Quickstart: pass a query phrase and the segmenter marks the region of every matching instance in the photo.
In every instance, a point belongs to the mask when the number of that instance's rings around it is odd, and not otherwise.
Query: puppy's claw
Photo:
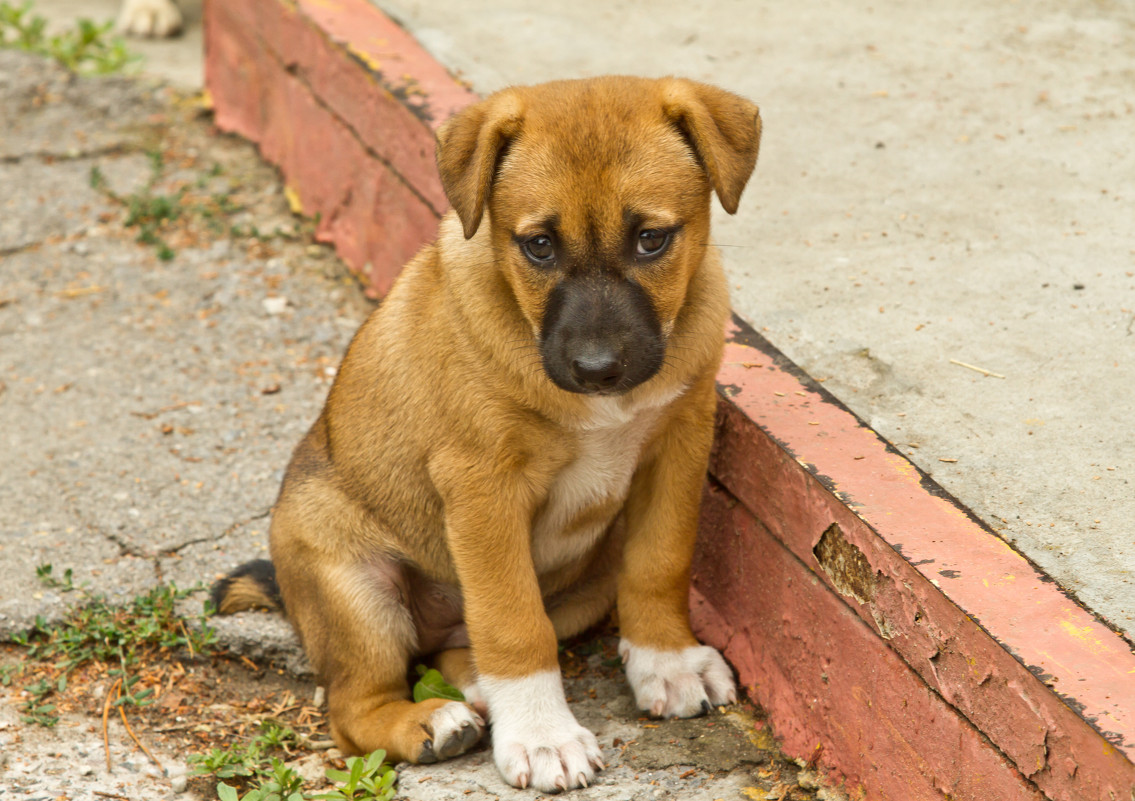
[[[707,714],[712,711],[712,707],[708,700],[703,700],[701,703],[701,714]]]
[[[529,775],[525,773],[520,773],[517,778],[517,784],[521,790],[527,789],[530,779]]]
[[[558,791],[565,791],[567,788],[567,783],[565,778],[561,775],[562,776],[557,777],[554,784]]]
[[[433,741],[434,740],[430,739],[423,743],[421,752],[418,758],[419,764],[432,764],[437,762],[438,758],[434,750]]]
[[[577,782],[581,787],[585,788],[590,787],[585,773],[580,772],[577,776]]]
[[[462,724],[460,732],[460,752],[464,752],[473,746],[480,738],[480,732],[474,723],[466,721]]]

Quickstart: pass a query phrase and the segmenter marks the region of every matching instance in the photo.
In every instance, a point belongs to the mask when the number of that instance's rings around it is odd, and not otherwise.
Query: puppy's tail
[[[272,563],[265,559],[258,559],[243,564],[218,581],[211,590],[210,597],[216,614],[226,615],[251,609],[283,611],[283,604]]]

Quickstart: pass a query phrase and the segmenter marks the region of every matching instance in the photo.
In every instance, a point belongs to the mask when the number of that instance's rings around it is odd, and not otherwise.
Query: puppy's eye
[[[539,235],[527,240],[521,244],[521,248],[525,256],[532,262],[542,266],[546,266],[555,259],[555,249],[553,244],[551,238],[545,235]]]
[[[670,233],[658,230],[651,229],[642,231],[639,233],[636,245],[636,255],[642,257],[659,255],[668,245],[671,237]]]

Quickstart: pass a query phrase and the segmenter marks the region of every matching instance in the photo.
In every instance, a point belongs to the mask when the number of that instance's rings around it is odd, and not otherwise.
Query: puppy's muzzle
[[[550,294],[541,333],[540,350],[546,374],[557,386],[570,392],[607,395],[625,392],[653,377],[662,367],[665,345],[657,316],[649,297],[640,285],[623,277],[591,276],[564,279]]]

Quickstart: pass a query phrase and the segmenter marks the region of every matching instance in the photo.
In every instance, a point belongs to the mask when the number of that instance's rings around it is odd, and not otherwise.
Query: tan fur
[[[328,693],[333,737],[346,753],[384,748],[393,759],[417,760],[431,748],[430,715],[438,705],[408,703],[407,665],[435,650],[452,672],[515,679],[557,667],[557,636],[576,634],[604,618],[616,598],[623,633],[647,648],[682,648],[695,642],[687,620],[688,574],[716,404],[714,378],[721,356],[728,301],[724,275],[709,241],[710,190],[733,212],[756,159],[760,127],[756,106],[721,90],[678,79],[606,78],[506,90],[460,113],[439,131],[439,170],[455,211],[442,219],[437,241],[421,250],[351,344],[322,414],[293,457],[272,519],[271,552],[285,606]],[[683,225],[666,259],[645,267],[630,266],[669,334],[661,372],[621,395],[599,397],[560,390],[540,367],[537,337],[554,279],[526,262],[515,240],[554,215],[564,240],[616,260],[626,244],[627,209],[641,217],[643,228]]]

